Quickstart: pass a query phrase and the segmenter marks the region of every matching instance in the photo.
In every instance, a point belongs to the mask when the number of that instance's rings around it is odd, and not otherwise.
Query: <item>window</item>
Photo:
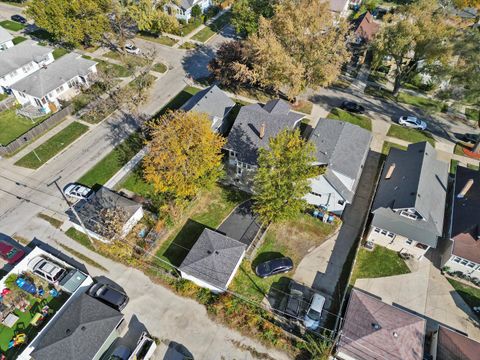
[[[374,232],[379,233],[380,233],[380,229],[378,228],[374,228]]]
[[[56,93],[59,93],[63,91],[64,90],[64,86],[62,85],[59,87],[58,87],[56,91],[58,92]]]
[[[320,197],[322,196],[322,195],[318,193],[312,191],[309,193],[315,196]]]
[[[454,262],[459,263],[461,259],[459,257],[455,257],[453,260]]]
[[[343,200],[339,200],[338,203],[340,205],[344,205],[345,203],[345,201]]]
[[[388,237],[393,239],[395,236],[395,234],[391,232],[388,232],[387,237],[388,235]]]
[[[462,260],[461,263],[461,265],[467,265],[468,261],[466,260]]]
[[[475,263],[471,262],[469,262],[467,266],[471,268],[474,268],[475,267]]]
[[[230,151],[230,156],[234,158],[236,157],[236,153],[234,151]]]
[[[413,240],[409,239],[407,239],[406,242],[406,244],[411,245],[413,242]]]
[[[400,212],[400,216],[401,215],[405,217],[409,218],[413,220],[416,220],[418,218],[417,215],[414,214],[408,211],[403,210]]]

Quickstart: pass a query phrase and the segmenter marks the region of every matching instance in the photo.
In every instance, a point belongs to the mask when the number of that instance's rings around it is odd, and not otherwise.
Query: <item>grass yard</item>
[[[126,67],[122,65],[112,63],[101,59],[93,58],[91,56],[83,55],[81,56],[86,59],[91,60],[98,62],[97,68],[101,71],[112,76],[113,77],[118,77],[122,78],[127,77],[132,75],[132,71],[130,70]]]
[[[480,121],[480,109],[476,108],[465,108],[465,116],[466,116],[468,120],[475,121]]]
[[[118,188],[123,188],[144,197],[147,197],[151,195],[153,190],[153,186],[145,182],[143,178],[141,165],[137,166],[123,181]]]
[[[354,124],[359,126],[369,131],[372,131],[372,126],[371,121],[368,117],[361,115],[350,113],[338,108],[334,108],[327,116],[328,119],[340,120]]]
[[[227,25],[230,21],[231,17],[231,13],[227,12],[218,18],[209,25],[204,28],[192,37],[193,40],[199,41],[204,43],[217,33],[222,30],[223,27]]]
[[[67,49],[63,48],[59,47],[61,48],[55,48],[52,54],[55,60],[69,53],[69,51]]]
[[[195,43],[189,42],[185,42],[179,46],[180,49],[191,50],[191,49],[195,49],[197,45]]]
[[[462,142],[457,142],[454,148],[454,154],[462,156],[466,156],[465,155],[463,151],[464,148],[471,149],[473,145],[464,143]]]
[[[4,93],[0,93],[0,101],[2,101],[8,97],[8,94]]]
[[[400,92],[397,97],[398,101],[404,103],[412,105],[417,107],[427,112],[440,112],[442,108],[442,102],[437,100],[421,96],[412,95],[404,92]]]
[[[413,143],[427,141],[433,146],[435,146],[435,140],[429,132],[413,129],[407,128],[396,124],[392,124],[386,136],[388,136],[396,138]]]
[[[404,260],[400,258],[397,252],[388,249],[377,245],[372,252],[360,247],[355,263],[350,282],[354,286],[356,279],[367,278],[375,278],[392,276],[410,273],[410,271]]]
[[[54,156],[64,149],[83,134],[88,131],[89,127],[83,124],[77,122],[73,122],[68,126],[52,137],[34,150],[40,159],[40,161],[36,156],[33,151],[27,154],[15,163],[15,165],[33,169],[37,169]]]
[[[203,24],[203,17],[200,17],[196,19],[193,18],[187,23],[181,26],[179,30],[180,34],[180,36],[185,36]]]
[[[292,109],[299,112],[309,115],[311,115],[311,114],[313,107],[313,103],[307,100],[299,100],[297,105],[292,105]]]
[[[4,21],[0,21],[0,26],[8,30],[16,32],[19,31],[23,30],[25,27],[26,26],[22,24],[14,21],[8,20],[2,20]]]
[[[72,227],[70,227],[65,233],[67,236],[76,241],[80,244],[93,251],[95,251],[95,249],[91,243],[88,237],[83,233],[79,231]]]
[[[455,175],[456,173],[457,167],[459,163],[459,161],[454,159],[452,159],[450,163],[450,168],[449,170],[450,174]]]
[[[474,170],[479,170],[479,166],[474,164],[468,163],[467,166],[467,168]]]
[[[51,115],[46,115],[36,119],[35,122],[27,118],[22,116],[18,116],[16,113],[17,107],[2,111],[0,113],[0,144],[5,145],[16,139],[23,134],[36,125],[47,119]]]
[[[27,38],[22,36],[17,36],[15,37],[14,37],[12,41],[14,45],[16,45],[26,40],[27,40]]]
[[[176,44],[177,40],[167,36],[159,36],[152,34],[150,34],[145,32],[141,32],[136,36],[141,39],[158,43],[162,45],[170,46],[170,47]]]
[[[157,63],[153,65],[152,70],[159,73],[164,73],[166,72],[168,68],[165,64],[161,63]]]
[[[367,85],[364,92],[365,93],[372,96],[381,98],[393,101],[396,101],[395,97],[392,95],[391,91],[388,90],[382,87]]]
[[[187,86],[171,100],[161,109],[153,116],[156,117],[162,115],[168,111],[169,110],[177,110],[194,95],[200,91],[202,89],[190,86]]]
[[[456,280],[450,278],[446,278],[453,287],[454,287],[455,291],[459,294],[468,305],[473,308],[473,307],[480,306],[480,289],[462,283]]]

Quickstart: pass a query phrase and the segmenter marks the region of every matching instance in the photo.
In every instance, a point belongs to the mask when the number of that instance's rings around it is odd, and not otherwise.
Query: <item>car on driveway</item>
[[[128,44],[126,45],[125,46],[125,51],[130,54],[137,55],[140,53],[140,49],[134,45],[132,44]]]
[[[344,101],[340,106],[340,108],[349,112],[362,114],[365,112],[365,108],[361,105],[355,102],[349,101]]]
[[[398,121],[399,125],[401,125],[410,128],[421,130],[425,130],[427,129],[427,125],[425,121],[421,120],[416,117],[412,116],[401,116]]]
[[[285,273],[293,269],[293,261],[288,257],[280,257],[282,258],[277,258],[266,261],[261,263],[256,266],[255,271],[256,275],[262,278],[272,276],[278,274]]]
[[[129,298],[125,293],[121,291],[116,289],[108,284],[97,283],[92,285],[88,291],[88,294],[93,297],[114,308],[120,311],[124,309],[127,304],[128,304]]]
[[[285,311],[286,315],[290,316],[294,318],[297,318],[299,314],[301,309],[301,305],[303,301],[303,286],[293,281],[289,285],[289,289],[290,291],[287,300]]]
[[[20,15],[16,14],[11,16],[11,20],[12,20],[19,23],[24,24],[28,23],[27,22],[27,19],[24,17]]]
[[[7,242],[2,240],[1,242],[0,240],[0,257],[5,261],[10,264],[14,264],[18,261],[25,255],[24,251],[14,246]]]
[[[468,143],[476,144],[479,138],[479,134],[467,133],[465,134],[461,134],[457,136],[459,140]]]
[[[320,325],[320,320],[322,312],[325,302],[325,297],[317,293],[314,293],[308,310],[305,315],[304,322],[305,327],[310,330],[316,330]]]
[[[93,190],[85,186],[78,184],[74,183],[66,186],[63,191],[66,196],[72,197],[78,199],[86,199],[90,197],[93,193]]]
[[[28,262],[27,266],[33,273],[33,274],[38,276],[44,279],[51,284],[55,284],[59,282],[63,278],[66,273],[66,270],[58,265],[40,256],[37,256]]]

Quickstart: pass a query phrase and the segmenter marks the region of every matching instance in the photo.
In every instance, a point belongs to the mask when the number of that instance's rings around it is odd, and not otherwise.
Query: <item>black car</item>
[[[262,278],[282,273],[285,273],[293,269],[293,262],[290,258],[286,257],[277,258],[270,260],[264,262],[257,265],[255,269],[256,275]]]
[[[364,107],[354,102],[349,101],[345,101],[341,104],[340,108],[350,112],[357,113],[364,113],[365,109]]]
[[[479,136],[478,134],[469,133],[463,134],[462,134],[457,137],[462,141],[467,143],[471,143],[476,144],[477,141]]]
[[[126,294],[114,288],[110,285],[106,284],[97,283],[92,285],[88,291],[88,295],[89,295],[116,309],[120,311],[123,310],[128,303],[129,299]]]
[[[11,16],[11,20],[12,20],[19,23],[24,24],[28,23],[27,22],[27,19],[22,16],[17,14],[18,15],[13,15]]]

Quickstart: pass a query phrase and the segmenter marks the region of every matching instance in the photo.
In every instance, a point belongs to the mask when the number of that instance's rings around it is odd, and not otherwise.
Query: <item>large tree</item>
[[[90,46],[100,40],[104,34],[109,31],[110,27],[109,21],[107,16],[112,9],[112,0],[33,0],[29,2],[26,12],[35,22],[36,25],[52,34],[55,40],[71,46],[77,46],[81,44],[85,46]]]
[[[258,161],[258,169],[254,179],[254,190],[255,210],[263,221],[267,223],[285,221],[293,218],[306,208],[307,204],[303,198],[310,190],[309,179],[321,174],[322,169],[311,164],[315,162],[315,148],[314,144],[303,139],[300,134],[299,130],[285,130],[269,140],[269,149],[260,149]]]
[[[148,152],[143,161],[143,167],[145,180],[153,185],[156,192],[164,194],[168,197],[181,200],[194,197],[202,188],[212,185],[222,174],[222,157],[221,150],[225,142],[224,138],[212,131],[211,122],[207,114],[192,111],[188,112],[177,111],[170,112],[151,122],[149,132],[151,139],[148,143]]]
[[[159,34],[163,32],[175,32],[179,29],[179,24],[176,18],[172,15],[170,15],[163,10],[163,7],[168,1],[139,0],[131,1],[126,7],[128,12],[132,19],[134,19],[137,24],[139,30],[146,31]]]
[[[273,8],[274,0],[236,0],[232,7],[232,18],[231,23],[239,34],[249,35],[255,33],[258,29],[259,21],[260,17],[271,18],[274,12]]]

